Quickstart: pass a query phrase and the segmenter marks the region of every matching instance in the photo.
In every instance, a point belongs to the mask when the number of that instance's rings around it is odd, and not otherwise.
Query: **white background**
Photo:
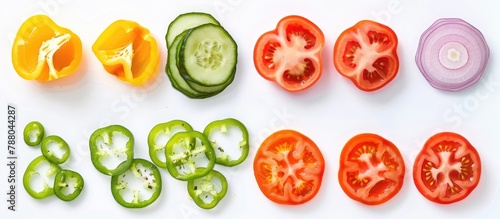
[[[0,7],[0,107],[1,122],[0,179],[0,218],[7,218],[68,218],[105,218],[219,218],[325,218],[330,215],[339,218],[496,218],[500,213],[500,184],[498,156],[500,152],[500,82],[498,57],[500,32],[498,25],[498,5],[495,1],[367,0],[335,1],[270,0],[152,1],[115,0],[111,1],[27,0],[21,1],[9,1]],[[228,177],[229,193],[216,208],[209,211],[198,208],[188,197],[185,183],[172,179],[166,170],[162,170],[164,190],[156,203],[144,209],[126,209],[117,204],[110,193],[110,178],[101,174],[92,166],[88,150],[88,138],[95,129],[110,124],[120,124],[129,128],[136,137],[135,157],[148,158],[146,135],[155,124],[175,119],[183,119],[200,131],[211,121],[229,117],[237,118],[247,126],[251,137],[251,151],[249,157],[241,166],[231,169],[216,167]],[[169,23],[179,14],[192,11],[203,11],[213,14],[235,39],[239,47],[239,59],[237,75],[233,83],[222,93],[212,98],[201,100],[189,99],[172,88],[163,70],[166,60],[165,34]],[[56,134],[67,140],[72,150],[70,161],[63,166],[80,172],[86,181],[84,191],[78,199],[68,204],[54,197],[40,200],[31,199],[22,186],[22,174],[30,161],[41,153],[39,149],[27,147],[21,140],[22,135],[18,134],[17,204],[15,213],[7,211],[6,127],[7,107],[9,103],[17,106],[17,129],[19,134],[29,121],[37,120],[45,124],[47,134]],[[284,206],[275,204],[263,196],[254,180],[252,164],[255,152],[262,140],[270,133],[285,128],[294,129],[305,134],[315,141],[322,151],[326,161],[323,185],[315,198],[302,206]],[[459,17],[476,26],[484,35],[491,49],[491,55],[486,72],[479,83],[463,91],[454,93],[438,91],[429,85],[415,65],[414,56],[421,33],[437,19],[443,17]],[[274,27],[281,18],[292,14],[302,15],[315,23],[322,29],[326,39],[323,55],[324,67],[322,77],[312,88],[300,93],[288,93],[275,84],[260,77],[253,66],[253,48],[258,36]],[[465,136],[476,148],[481,155],[483,171],[479,185],[467,199],[453,205],[438,205],[427,200],[415,188],[411,175],[412,161],[427,138],[438,131],[455,131]],[[366,206],[349,199],[340,188],[337,178],[339,155],[342,148],[349,138],[361,132],[372,132],[383,136],[398,146],[405,159],[407,170],[403,188],[391,201],[379,206]],[[83,44],[83,59],[78,72],[64,79],[44,84],[19,78],[11,64],[12,39],[23,21],[36,13],[46,13],[58,24],[70,29],[80,36]],[[381,90],[370,93],[361,92],[347,79],[338,74],[332,63],[333,44],[340,33],[362,19],[370,19],[389,25],[399,36],[400,71],[396,78]],[[158,41],[161,50],[161,62],[158,77],[146,86],[132,87],[107,74],[91,51],[92,43],[108,25],[118,19],[131,19],[150,29]]]

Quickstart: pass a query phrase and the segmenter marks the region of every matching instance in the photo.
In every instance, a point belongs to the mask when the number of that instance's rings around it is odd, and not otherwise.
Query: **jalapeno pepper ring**
[[[91,160],[96,169],[103,174],[113,176],[121,174],[130,168],[134,155],[134,136],[128,129],[120,125],[111,125],[106,127],[100,128],[93,132],[89,141]],[[111,167],[106,166],[106,159],[114,158],[120,160]]]
[[[84,187],[84,181],[82,176],[77,172],[70,170],[61,170],[56,174],[53,187],[55,195],[60,199],[64,201],[71,201],[75,199],[79,196],[82,191]]]
[[[40,122],[36,121],[32,121],[26,125],[23,131],[23,136],[25,143],[29,146],[35,146],[39,145],[42,141],[44,137],[44,127]]]
[[[215,207],[224,197],[227,193],[228,185],[226,178],[219,172],[213,169],[210,173],[203,177],[195,179],[189,180],[187,188],[189,194],[196,204],[200,207],[204,209],[211,209]]]
[[[143,159],[133,159],[133,162],[128,170],[119,175],[112,176],[111,181],[111,190],[114,198],[121,206],[128,208],[143,208],[150,205],[159,197],[162,189],[162,184],[161,175],[157,167],[152,163]],[[149,195],[149,198],[144,198]],[[130,178],[131,175],[134,178]]]
[[[43,156],[44,156],[51,162],[55,164],[61,164],[67,161],[70,155],[70,148],[66,141],[60,137],[58,136],[52,135],[45,138],[44,138],[41,144],[41,149]],[[62,155],[58,156],[55,151],[55,150],[50,148],[51,144],[56,144],[59,150],[60,150],[64,151]]]
[[[23,178],[23,185],[25,189],[29,195],[36,199],[42,199],[53,195],[54,193],[53,184],[50,180],[54,180],[55,176],[61,169],[57,164],[52,163],[48,160],[42,155],[33,160],[27,167],[24,173]],[[43,177],[42,182],[43,180],[43,189],[39,190],[35,188],[32,181],[34,177]],[[39,172],[44,164],[49,166],[45,168],[43,173]]]
[[[180,132],[176,134],[169,140],[165,149],[167,164],[167,169],[172,177],[182,181],[186,181],[202,177],[208,174],[212,170],[215,165],[215,159],[216,161],[215,153],[208,139],[201,133],[197,131],[190,131],[186,132]],[[202,162],[206,164],[204,166],[200,164]]]
[[[245,126],[239,121],[233,118],[226,118],[228,119],[218,120],[214,121],[208,124],[204,130],[204,134],[209,140],[216,153],[216,163],[221,165],[230,167],[235,166],[240,164],[247,158],[249,151],[249,137],[248,132]],[[228,138],[234,133],[238,134],[233,128],[238,129],[241,133],[241,140],[237,144],[228,146],[223,140],[226,139],[220,139],[221,137]],[[232,157],[227,153],[228,149],[234,150],[235,147],[240,151],[241,155],[236,158]],[[229,144],[234,143],[235,142],[230,142]],[[226,148],[228,147],[234,147],[232,148]],[[217,134],[222,134],[222,136]]]

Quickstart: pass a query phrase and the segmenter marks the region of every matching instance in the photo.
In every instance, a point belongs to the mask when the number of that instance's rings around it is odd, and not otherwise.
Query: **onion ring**
[[[421,36],[415,58],[417,66],[430,85],[437,89],[447,91],[460,91],[476,83],[482,76],[486,67],[490,53],[489,48],[484,37],[480,31],[470,24],[463,20],[458,18],[441,18],[434,22]]]

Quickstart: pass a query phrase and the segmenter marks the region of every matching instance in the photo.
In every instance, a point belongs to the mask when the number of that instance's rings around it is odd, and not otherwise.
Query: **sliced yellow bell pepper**
[[[117,77],[121,80],[136,86],[142,85],[155,75],[157,74],[160,60],[158,45],[154,37],[150,34],[149,30],[141,26],[137,22],[126,20],[117,20],[105,29],[95,42],[92,47],[93,52],[102,64],[107,72]]]
[[[80,38],[70,30],[66,28],[58,26],[52,19],[45,15],[34,15],[26,20],[19,29],[15,38],[12,49],[12,61],[15,71],[23,78],[29,80],[49,81],[66,76],[75,72],[81,61],[82,55],[82,44]]]

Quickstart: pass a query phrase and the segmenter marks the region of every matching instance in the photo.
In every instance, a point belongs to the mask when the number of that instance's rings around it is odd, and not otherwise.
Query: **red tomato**
[[[259,74],[266,79],[277,83],[283,88],[288,91],[294,92],[303,90],[313,85],[320,77],[322,73],[322,60],[321,53],[324,46],[324,36],[321,30],[313,23],[305,18],[298,16],[288,16],[280,20],[275,30],[264,33],[257,41],[254,50],[254,64]]]
[[[479,182],[481,174],[481,163],[479,155],[475,148],[462,136],[458,134],[449,132],[443,132],[435,135],[428,139],[424,146],[416,158],[413,169],[413,177],[415,185],[421,194],[429,200],[437,203],[446,204],[457,202],[467,197],[475,188]]]
[[[386,26],[369,20],[363,20],[341,33],[336,42],[334,48],[333,60],[336,68],[341,75],[348,78],[360,89],[364,91],[373,91],[381,88],[394,79],[397,74],[399,67],[399,61],[397,53],[398,40],[396,35],[393,30]]]
[[[289,130],[282,130],[271,135],[263,142],[258,150],[254,160],[254,174],[260,189],[265,196],[275,203],[295,205],[304,203],[310,200],[316,195],[320,188],[322,181],[325,166],[323,157],[321,152],[315,143],[310,139],[297,131]]]
[[[352,199],[368,205],[377,205],[386,202],[396,195],[402,187],[404,179],[405,169],[404,161],[397,147],[391,142],[376,134],[364,133],[353,137],[345,145],[341,153],[339,171],[339,180],[341,187],[348,196]]]

